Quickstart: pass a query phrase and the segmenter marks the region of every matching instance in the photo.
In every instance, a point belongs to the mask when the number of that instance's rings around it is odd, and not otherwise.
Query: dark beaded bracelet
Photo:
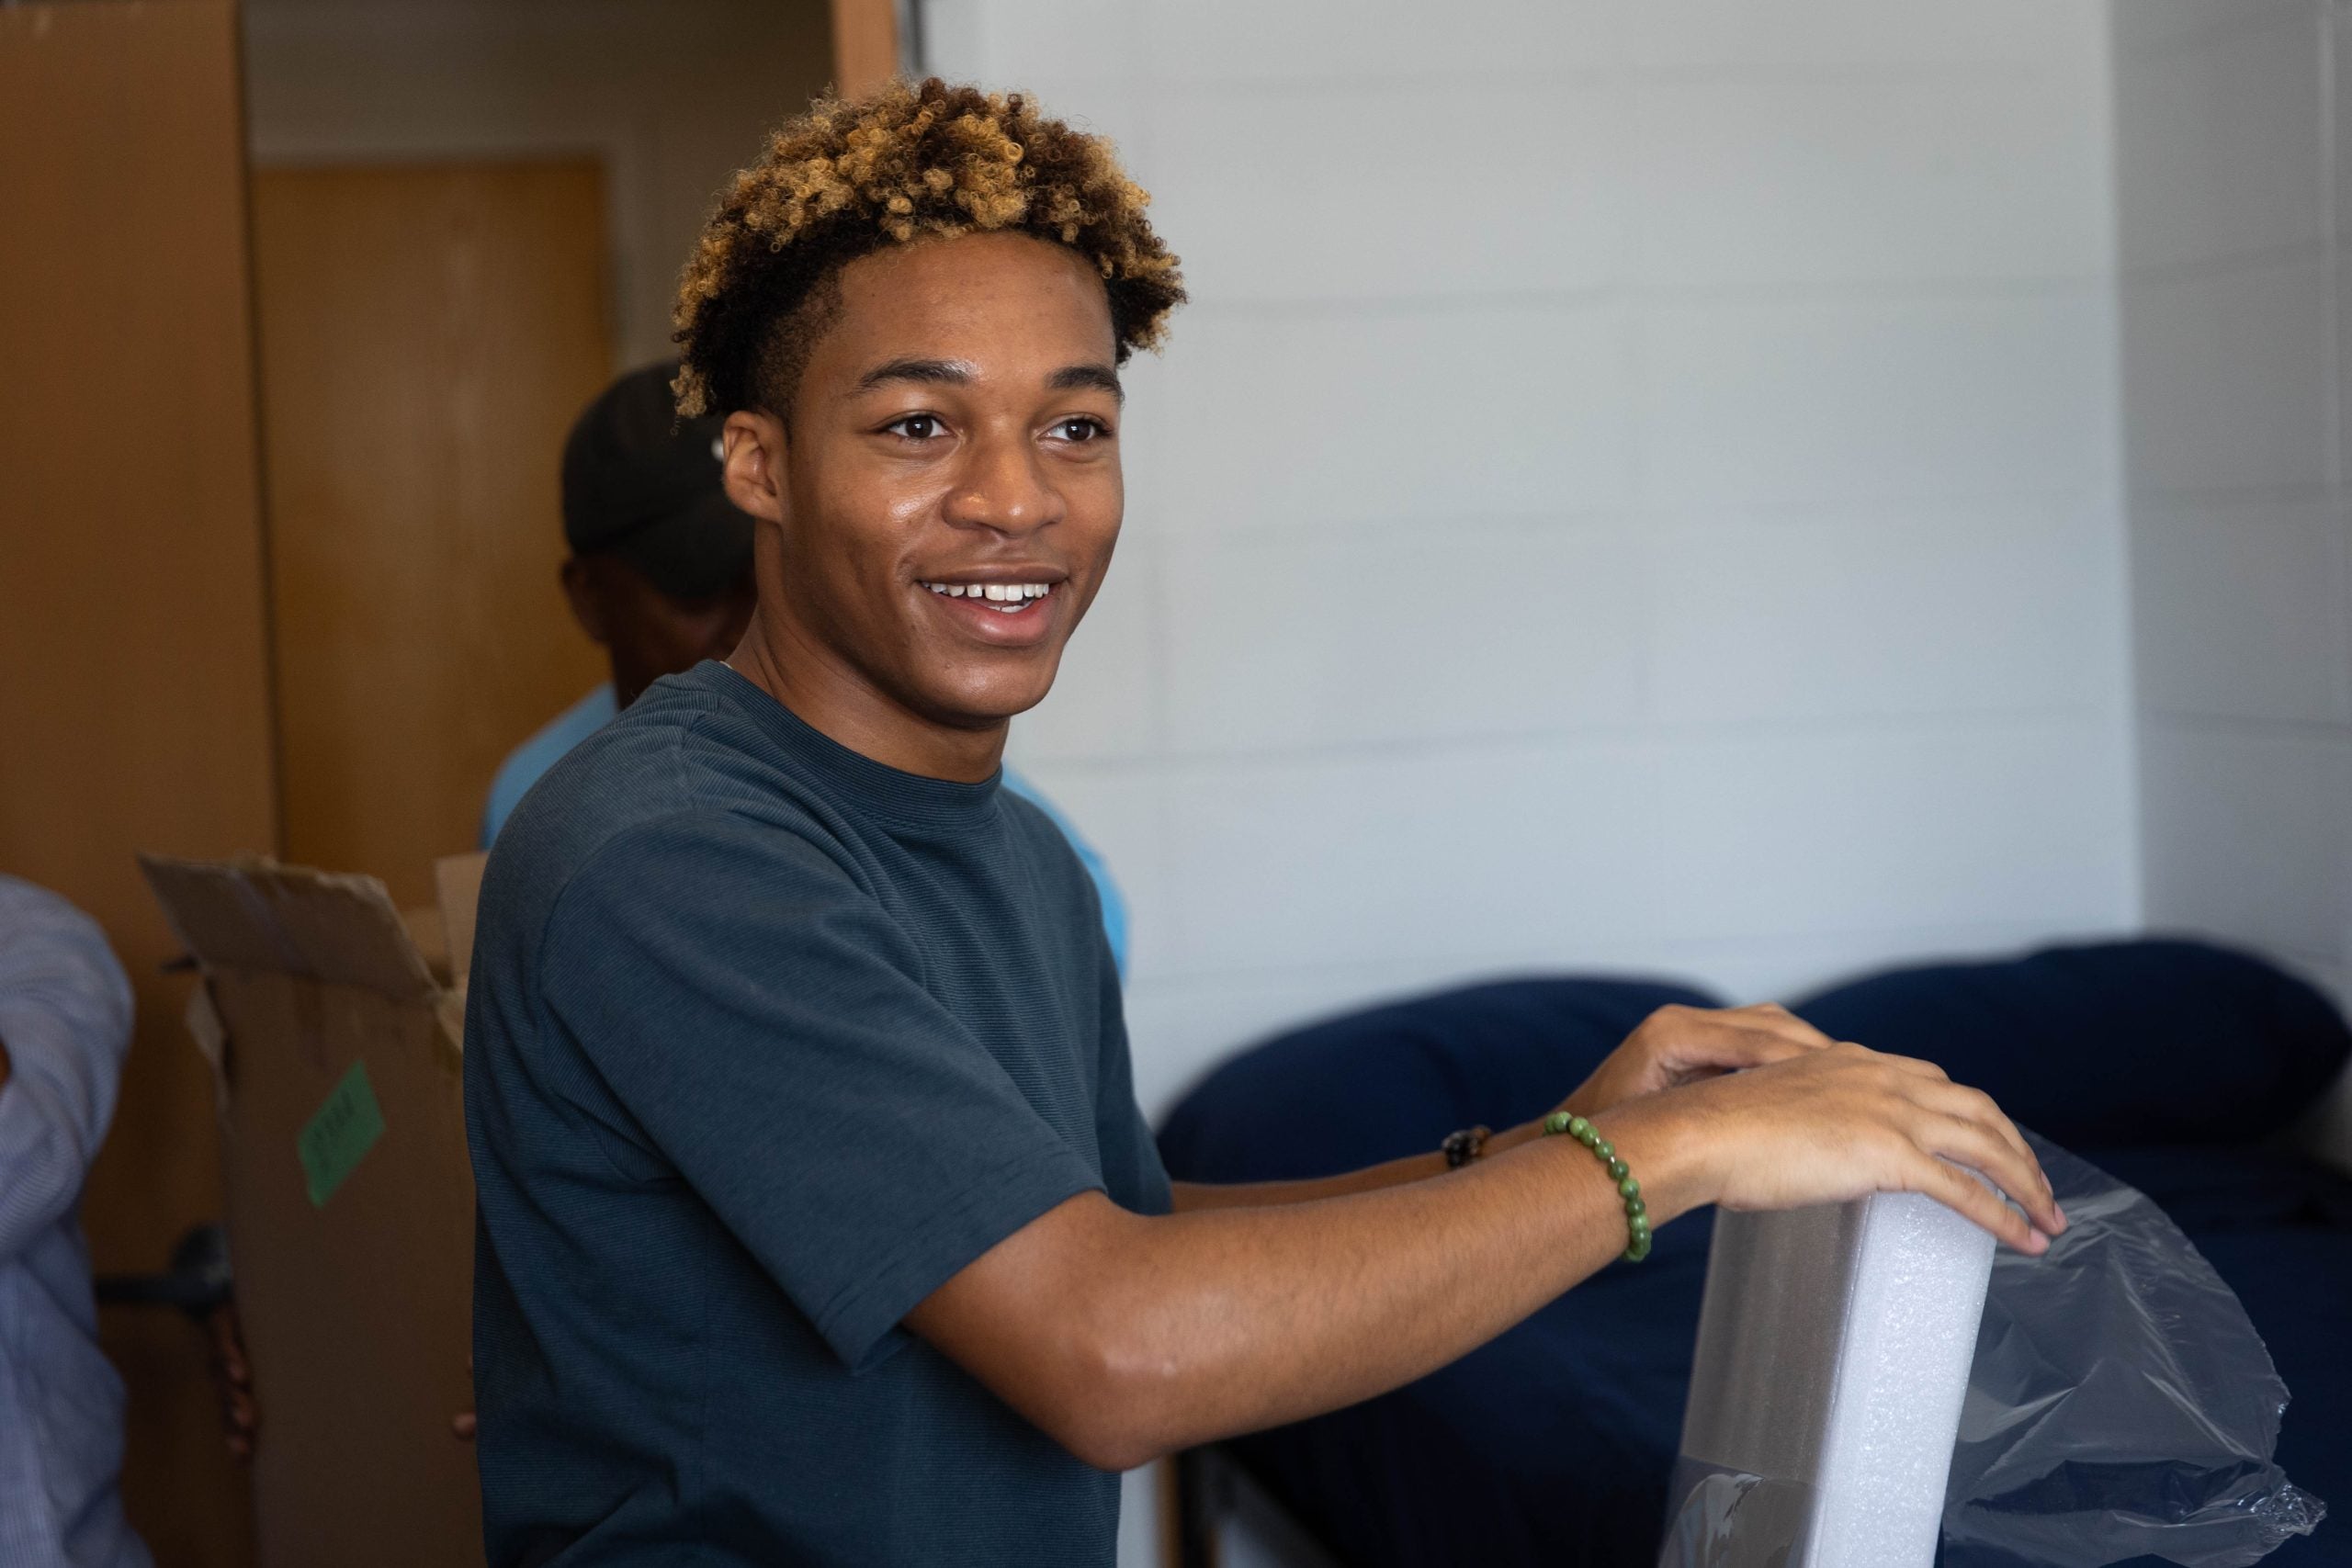
[[[1625,1162],[1618,1157],[1613,1145],[1584,1117],[1556,1111],[1546,1117],[1542,1125],[1545,1134],[1567,1134],[1602,1160],[1622,1201],[1627,1223],[1628,1245],[1622,1256],[1625,1261],[1637,1263],[1647,1257],[1651,1249],[1651,1226],[1638,1181],[1632,1176]]]
[[[1492,1132],[1487,1126],[1481,1124],[1448,1134],[1440,1146],[1448,1170],[1456,1169],[1479,1156]]]

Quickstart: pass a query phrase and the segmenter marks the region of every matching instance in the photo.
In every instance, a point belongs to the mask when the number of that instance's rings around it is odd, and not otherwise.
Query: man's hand
[[[1638,1173],[1645,1151],[1664,1141],[1696,1171],[1698,1188],[1724,1208],[1779,1210],[1849,1201],[1879,1191],[1913,1191],[1935,1197],[2019,1252],[2039,1256],[2066,1224],[2044,1173],[2017,1128],[1985,1093],[1956,1084],[1932,1064],[1841,1043],[1795,1052],[1749,1071],[1689,1083],[1672,1092],[1627,1101],[1607,1114],[1611,1134]],[[1979,1172],[2001,1190],[1996,1193],[1967,1172]]]
[[[1833,1040],[1778,1005],[1762,1005],[1715,1010],[1670,1004],[1651,1014],[1558,1109],[1589,1118],[1630,1100],[1727,1072],[1769,1065],[1827,1047]]]

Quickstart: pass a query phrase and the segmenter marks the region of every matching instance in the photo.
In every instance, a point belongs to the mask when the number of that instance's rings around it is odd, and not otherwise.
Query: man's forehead
[[[956,361],[995,369],[1026,347],[1057,367],[1080,359],[1114,357],[1115,340],[1103,283],[1083,259],[1065,247],[1027,235],[986,234],[915,241],[857,258],[843,268],[840,280],[842,310],[834,327],[862,375],[875,365],[898,358]]]

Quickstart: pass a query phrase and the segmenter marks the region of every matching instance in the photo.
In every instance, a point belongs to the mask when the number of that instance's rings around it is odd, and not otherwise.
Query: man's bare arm
[[[1134,1216],[1096,1192],[1068,1201],[990,1251],[924,1302],[907,1322],[1084,1461],[1105,1469],[1127,1469],[1192,1444],[1336,1408],[1409,1381],[1491,1337],[1606,1263],[1626,1246],[1621,1203],[1591,1156],[1570,1141],[1555,1139],[1450,1177],[1297,1203],[1215,1209],[1157,1219]]]
[[[1444,1177],[1299,1202],[1137,1217],[1093,1193],[1066,1201],[989,1251],[918,1305],[907,1324],[1078,1456],[1102,1468],[1128,1468],[1182,1447],[1334,1409],[1414,1380],[1485,1342],[1604,1265],[1626,1246],[1621,1201],[1590,1154],[1566,1139],[1540,1139]],[[1987,1098],[1950,1083],[1934,1067],[1845,1045],[1630,1100],[1596,1119],[1640,1179],[1656,1225],[1709,1201],[1774,1209],[1902,1189],[1931,1193],[2022,1250],[2037,1253],[2064,1224],[2030,1150]],[[1947,1160],[1982,1170],[2024,1205],[2031,1224]]]
[[[1630,1099],[1719,1073],[1761,1066],[1834,1043],[1830,1038],[1776,1005],[1724,1010],[1668,1006],[1652,1014],[1558,1109],[1591,1117]],[[1299,1202],[1369,1191],[1445,1174],[1443,1156],[1435,1150],[1325,1179],[1232,1184],[1175,1183],[1173,1207],[1179,1214],[1204,1210]],[[1486,1142],[1483,1157],[1493,1158],[1541,1134],[1538,1123],[1530,1123],[1496,1133]]]

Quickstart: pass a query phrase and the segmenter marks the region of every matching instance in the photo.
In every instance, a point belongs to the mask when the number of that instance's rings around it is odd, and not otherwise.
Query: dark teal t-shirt
[[[1052,1206],[1091,1189],[1138,1213],[1165,1212],[1169,1185],[1134,1100],[1118,984],[1088,874],[1046,816],[1009,791],[907,775],[832,743],[723,664],[660,682],[529,792],[498,839],[483,885],[467,1013],[466,1110],[479,1198],[474,1338],[486,1536],[491,1564],[1104,1565],[1114,1561],[1119,1482],[1077,1460],[899,1324],[905,1314],[965,1264]]]

